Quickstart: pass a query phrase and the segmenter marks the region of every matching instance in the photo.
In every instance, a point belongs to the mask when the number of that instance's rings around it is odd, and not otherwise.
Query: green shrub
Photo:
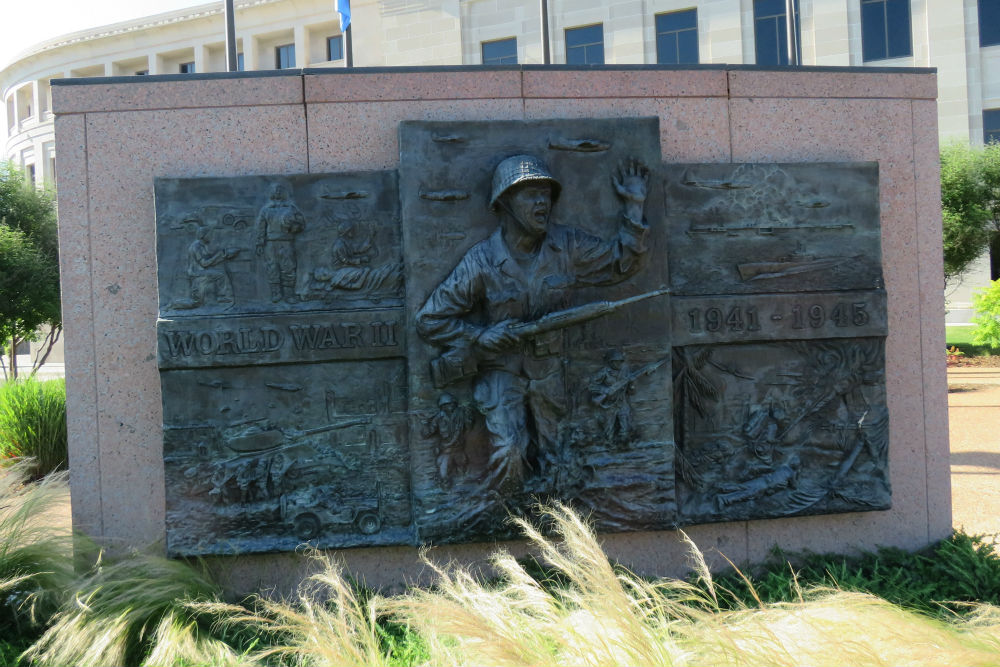
[[[990,282],[990,286],[973,294],[973,304],[976,314],[972,319],[977,326],[973,333],[973,339],[976,344],[994,347],[1000,347],[1000,280]]]
[[[24,380],[10,381],[0,386],[0,457],[30,457],[34,459],[33,473],[37,478],[53,471],[66,468],[68,459],[67,446],[65,380],[40,381],[30,378]]]
[[[949,538],[918,552],[910,552],[895,548],[881,548],[876,552],[853,557],[831,554],[788,554],[776,549],[769,561],[756,568],[746,568],[748,575],[731,573],[716,577],[715,584],[721,591],[720,604],[733,610],[760,601],[766,603],[790,602],[797,599],[800,588],[831,588],[872,594],[903,607],[946,618],[969,611],[968,603],[981,603],[1000,606],[1000,557],[993,542],[958,531]]]

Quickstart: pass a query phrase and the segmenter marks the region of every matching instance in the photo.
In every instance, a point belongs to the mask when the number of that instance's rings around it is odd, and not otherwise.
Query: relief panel
[[[526,514],[539,499],[558,499],[583,509],[603,531],[663,529],[675,524],[669,306],[658,119],[510,122],[403,122],[400,129],[400,187],[404,226],[404,255],[408,258],[407,312],[413,314],[407,338],[413,432],[423,434],[411,442],[415,519],[420,541],[442,542],[490,539],[512,534],[507,515]],[[533,224],[546,227],[536,235]]]
[[[168,553],[182,555],[295,550],[302,542],[325,548],[481,541],[515,536],[507,517],[531,515],[538,501],[558,500],[575,506],[605,532],[667,529],[689,524],[890,508],[884,345],[888,324],[881,266],[877,163],[662,165],[657,118],[468,122],[402,122],[399,171],[159,180],[155,182],[159,290],[158,353],[163,399]]]

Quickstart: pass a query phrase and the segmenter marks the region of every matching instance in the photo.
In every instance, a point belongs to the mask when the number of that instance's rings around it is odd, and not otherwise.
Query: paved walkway
[[[970,534],[1000,535],[1000,368],[966,367],[948,370],[953,523],[956,528],[962,527]]]

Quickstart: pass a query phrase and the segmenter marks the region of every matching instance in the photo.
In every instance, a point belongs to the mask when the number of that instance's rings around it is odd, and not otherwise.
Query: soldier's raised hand
[[[630,158],[618,164],[618,174],[612,177],[613,184],[618,195],[627,203],[642,204],[646,198],[648,189],[649,169],[637,159]]]

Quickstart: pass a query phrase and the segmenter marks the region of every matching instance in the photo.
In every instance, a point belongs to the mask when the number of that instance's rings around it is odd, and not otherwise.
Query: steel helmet
[[[528,155],[516,155],[505,159],[498,164],[494,172],[492,183],[492,191],[490,201],[490,209],[495,211],[501,195],[520,183],[532,181],[545,181],[551,185],[553,202],[557,199],[561,189],[561,185],[552,175],[546,166],[539,158]]]

